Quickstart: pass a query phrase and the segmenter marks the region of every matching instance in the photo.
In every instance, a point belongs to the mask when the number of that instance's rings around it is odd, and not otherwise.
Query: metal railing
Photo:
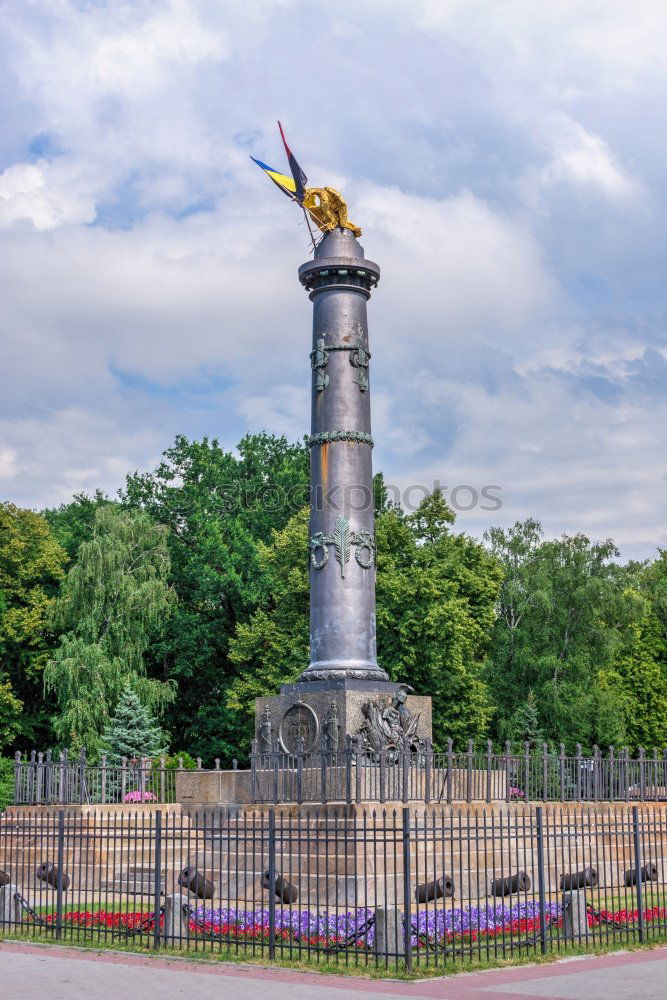
[[[427,749],[417,754],[392,751],[368,753],[349,738],[344,749],[333,752],[323,749],[313,752],[284,753],[278,746],[269,753],[259,753],[255,743],[250,755],[251,799],[254,803],[409,802],[435,803],[461,801],[667,801],[667,752],[654,749],[649,757],[641,747],[636,758],[611,746],[604,757],[596,746],[592,755],[584,755],[579,746],[575,755],[566,755],[562,743],[557,754],[544,745],[538,751],[526,743],[522,753],[513,752],[508,744],[500,754],[489,741],[485,750],[476,750],[471,740],[465,752],[454,752],[450,740],[444,753]],[[105,804],[170,803],[175,801],[177,770],[167,767],[164,757],[155,763],[148,758],[122,759],[120,765],[110,765],[104,756],[96,766],[89,763],[83,753],[74,760],[65,752],[57,756],[33,752],[29,755],[15,754],[14,803],[18,805],[59,804]],[[202,771],[202,760],[197,758],[197,768]],[[220,770],[220,759],[215,760],[215,770]]]
[[[509,744],[498,754],[489,740],[485,751],[476,750],[471,740],[465,752],[454,752],[450,740],[446,752],[401,753],[397,751],[367,752],[349,738],[346,747],[334,752],[325,749],[309,752],[285,753],[278,744],[271,752],[259,752],[255,742],[250,756],[252,801],[260,803],[305,802],[418,802],[430,803],[460,801],[667,801],[667,749],[660,754],[656,748],[649,757],[641,747],[636,758],[631,758],[626,748],[619,753],[612,746],[604,757],[597,746],[591,756],[585,756],[578,745],[576,755],[566,755],[562,743],[558,753],[551,752],[546,743],[537,751],[526,742],[522,753],[513,752]]]
[[[130,759],[123,757],[119,764],[109,764],[103,755],[98,765],[89,764],[84,752],[77,758],[71,759],[66,751],[54,759],[50,751],[45,754],[33,752],[28,757],[16,752],[14,769],[14,804],[19,805],[154,803],[170,803],[175,801],[175,769],[166,767],[165,757],[156,762],[146,757]]]
[[[588,806],[538,806],[530,810],[503,805],[468,809],[448,805],[372,811],[335,805],[300,811],[270,807],[244,811],[233,816],[221,809],[189,814],[157,807],[154,811],[15,810],[0,816],[0,934],[46,941],[182,949],[204,954],[378,967],[387,969],[452,968],[468,962],[561,953],[578,946],[622,946],[667,936],[667,811],[654,806],[621,804],[596,810]]]

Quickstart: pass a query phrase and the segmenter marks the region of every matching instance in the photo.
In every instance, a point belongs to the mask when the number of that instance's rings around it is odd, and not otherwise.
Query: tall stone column
[[[299,276],[313,303],[312,404],[310,447],[311,516],[310,523],[310,663],[300,681],[360,680],[365,681],[387,681],[387,674],[377,666],[375,615],[375,547],[371,432],[367,301],[380,276],[379,266],[364,258],[363,249],[349,230],[340,228],[326,234],[317,247],[314,258],[300,267]]]

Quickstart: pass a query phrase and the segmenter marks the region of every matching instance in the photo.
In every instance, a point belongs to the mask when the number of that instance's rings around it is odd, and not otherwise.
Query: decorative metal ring
[[[310,539],[311,561],[312,567],[319,570],[323,568],[327,563],[329,559],[329,552],[326,538],[323,532],[318,532]],[[318,550],[322,550],[322,558],[318,560],[316,553]]]
[[[367,532],[357,532],[355,539],[355,556],[358,563],[362,568],[367,569],[371,568],[374,563],[375,555],[375,542],[371,533]],[[368,557],[363,557],[363,550],[368,550]]]

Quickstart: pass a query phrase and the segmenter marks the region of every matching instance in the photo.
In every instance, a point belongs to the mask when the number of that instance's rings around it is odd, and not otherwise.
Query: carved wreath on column
[[[329,546],[334,545],[335,556],[341,568],[341,577],[345,579],[345,567],[350,558],[351,546],[355,546],[355,557],[358,564],[364,569],[369,569],[373,566],[375,559],[375,540],[373,534],[367,531],[351,532],[348,517],[341,516],[337,518],[333,533],[316,532],[310,539],[310,554],[311,564],[314,569],[322,569],[329,560]]]

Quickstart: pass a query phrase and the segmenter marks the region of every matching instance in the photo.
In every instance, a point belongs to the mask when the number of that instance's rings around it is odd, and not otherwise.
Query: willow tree
[[[129,681],[145,705],[159,712],[174,697],[171,685],[146,676],[144,655],[150,644],[162,631],[175,599],[168,581],[170,566],[166,528],[155,524],[147,514],[104,505],[96,513],[91,540],[81,543],[76,564],[69,571],[54,609],[54,627],[62,633],[60,645],[45,669],[45,685],[55,696],[58,706],[54,727],[59,738],[73,748],[82,747],[95,752],[102,731]]]

